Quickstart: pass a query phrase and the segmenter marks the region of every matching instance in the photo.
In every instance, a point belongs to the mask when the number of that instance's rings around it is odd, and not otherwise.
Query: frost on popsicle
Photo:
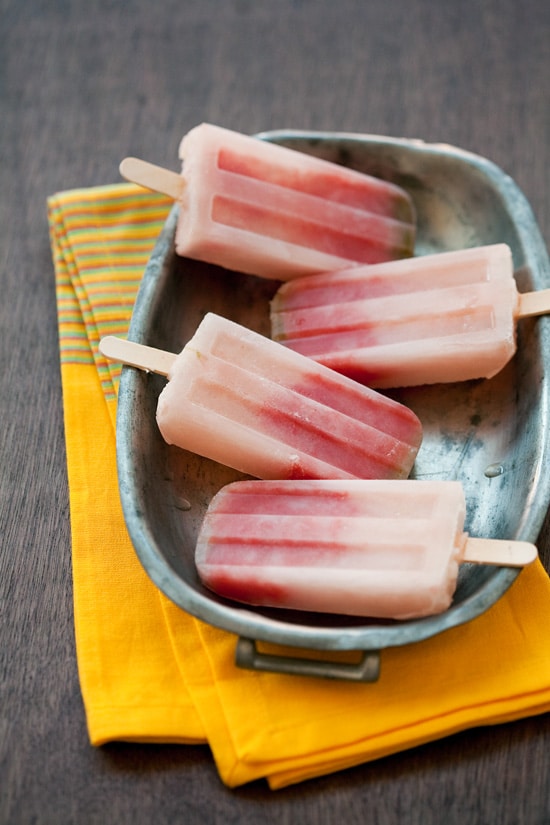
[[[156,420],[166,441],[259,478],[406,478],[411,471],[422,437],[421,423],[410,409],[275,343],[271,340],[225,318],[209,313],[204,318],[193,337],[176,358],[169,373],[169,381],[159,397]]]
[[[400,620],[429,616],[449,608],[456,588],[459,565],[463,561],[521,566],[532,562],[538,553],[532,543],[470,539],[464,531],[465,501],[461,483],[450,481],[429,481],[327,480],[284,482],[254,481],[236,482],[221,489],[210,503],[197,543],[195,559],[200,578],[209,589],[226,598],[259,606]]]
[[[131,157],[121,163],[122,175],[135,182],[166,193],[180,204],[175,241],[178,254],[254,275],[286,281],[301,275],[344,268],[357,263],[375,263],[410,256],[414,250],[416,226],[415,210],[409,194],[397,185],[304,153],[203,122],[182,139],[180,150],[183,165],[181,176]]]
[[[167,442],[259,478],[406,478],[411,472],[422,438],[422,424],[410,409],[242,326],[209,312],[180,354],[176,355],[112,337],[101,339],[100,350],[107,357],[166,376],[170,379],[158,398],[157,422],[162,435]]]
[[[360,267],[298,279],[280,287],[271,304],[272,338],[286,346],[359,381],[378,388],[418,385],[492,377],[513,357],[516,347],[516,323],[519,317],[545,311],[542,301],[528,311],[526,298],[537,293],[519,296],[515,283],[511,250],[505,243],[436,254],[368,267]]]

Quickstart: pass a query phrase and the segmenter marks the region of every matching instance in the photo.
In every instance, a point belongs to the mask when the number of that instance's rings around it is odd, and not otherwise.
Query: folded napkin
[[[232,787],[264,776],[273,789],[381,757],[475,726],[500,723],[545,712],[550,708],[550,580],[539,561],[524,570],[507,593],[484,614],[470,623],[411,646],[383,651],[380,680],[374,684],[360,684],[241,670],[234,665],[235,636],[195,620],[164,597],[148,579],[131,547],[120,508],[116,475],[114,426],[120,366],[106,363],[98,352],[97,343],[104,334],[126,334],[141,273],[171,205],[167,199],[126,183],[57,193],[47,201],[56,280],[71,519],[75,631],[80,682],[91,744],[100,745],[113,740],[209,744],[222,781]]]

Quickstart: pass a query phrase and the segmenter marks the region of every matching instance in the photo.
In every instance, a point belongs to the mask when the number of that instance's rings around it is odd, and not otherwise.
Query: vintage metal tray
[[[441,616],[399,623],[250,608],[218,598],[201,586],[194,565],[195,540],[206,508],[214,492],[240,475],[196,455],[165,445],[155,423],[156,400],[165,380],[124,366],[120,385],[117,430],[119,484],[125,518],[137,555],[154,583],[176,604],[198,618],[237,634],[236,657],[238,665],[260,669],[369,681],[378,678],[381,650],[416,642],[479,616],[505,592],[518,574],[510,568],[462,565],[453,605]],[[393,394],[414,409],[423,422],[425,437],[412,475],[427,479],[458,479],[464,484],[468,505],[466,528],[474,536],[536,540],[549,502],[549,394],[550,326],[547,318],[519,322],[517,355],[495,379],[398,391]],[[417,255],[503,241],[511,246],[520,292],[550,287],[550,266],[547,253],[528,202],[511,178],[488,160],[449,146],[367,135],[281,131],[258,136],[397,182],[412,194],[418,214]],[[213,311],[269,335],[268,302],[279,284],[177,257],[172,249],[177,210],[174,206],[145,271],[129,332],[129,339],[176,352],[184,346],[207,311]],[[341,651],[360,652],[354,661],[342,661]],[[280,644],[291,649],[280,653]]]

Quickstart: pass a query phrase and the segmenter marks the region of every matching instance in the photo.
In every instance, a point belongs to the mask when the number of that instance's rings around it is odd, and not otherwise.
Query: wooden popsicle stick
[[[501,566],[522,567],[528,565],[536,559],[538,554],[536,546],[528,542],[520,541],[474,538],[468,536],[462,561],[483,564],[492,564]]]
[[[99,351],[107,358],[131,366],[168,377],[171,368],[177,356],[176,354],[148,346],[129,341],[115,336],[106,336],[99,342]]]
[[[180,198],[185,187],[185,181],[180,174],[140,159],[133,157],[127,157],[120,163],[119,170],[121,175],[127,180],[157,192],[167,195],[176,201]]]
[[[519,303],[517,317],[524,318],[538,316],[546,314],[550,314],[550,289],[542,289],[544,290],[530,292],[519,295]]]

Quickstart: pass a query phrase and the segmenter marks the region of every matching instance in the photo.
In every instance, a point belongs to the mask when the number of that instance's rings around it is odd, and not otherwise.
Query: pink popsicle
[[[519,297],[514,277],[511,251],[505,243],[443,253],[303,278],[281,286],[271,303],[272,338],[296,351],[370,386],[380,388],[458,381],[493,376],[512,358],[516,348],[516,322],[519,311]]]
[[[201,581],[210,589],[223,597],[255,605],[391,619],[406,619],[436,614],[449,608],[456,587],[459,565],[463,560],[524,566],[536,557],[536,548],[528,543],[469,539],[464,531],[465,503],[462,486],[459,482],[350,480],[284,482],[256,481],[233,483],[223,488],[210,502],[197,543],[195,559]]]
[[[405,477],[409,475],[422,438],[421,423],[408,408],[258,334],[210,312],[204,318],[193,337],[175,359],[169,371],[169,381],[159,396],[156,421],[166,441],[259,478]]]
[[[159,170],[157,183],[154,167],[132,159],[124,160],[120,170],[125,177],[171,195],[179,202],[180,208],[175,241],[178,254],[259,276],[283,280],[322,271],[340,269],[358,263],[374,263],[412,255],[415,241],[415,211],[410,197],[401,187],[331,162],[204,122],[190,131],[181,142],[180,151],[183,167],[181,177]],[[152,173],[147,178],[147,165]]]

